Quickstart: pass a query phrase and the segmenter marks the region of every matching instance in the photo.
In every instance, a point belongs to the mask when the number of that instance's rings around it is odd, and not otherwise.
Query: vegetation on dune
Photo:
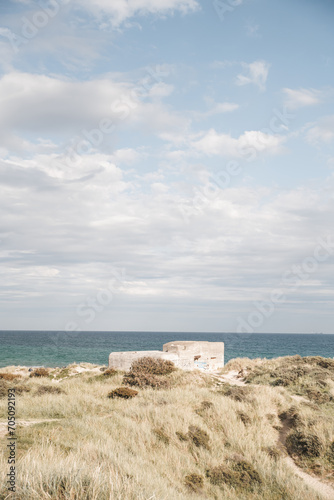
[[[49,370],[42,367],[40,368],[38,368],[31,372],[30,377],[48,377],[49,375]]]
[[[113,398],[118,398],[129,399],[135,397],[138,393],[139,392],[127,387],[119,387],[112,391],[108,394],[108,398],[115,399]]]
[[[273,387],[293,398],[293,403],[277,412],[281,423],[276,428],[280,429],[282,425],[286,427],[286,449],[297,465],[307,471],[329,480],[334,480],[332,451],[334,432],[334,360],[317,356],[302,357],[298,355],[267,360],[236,359],[227,364],[223,371],[236,368],[245,381],[249,385],[245,387],[224,387],[221,391],[226,395],[240,401],[247,401],[247,394],[244,390],[255,391],[260,387],[255,387],[249,384],[265,385]]]
[[[171,361],[151,358],[152,357],[143,357],[133,363],[129,372],[124,376],[123,383],[127,385],[140,387],[164,388],[168,388],[171,384],[169,375],[177,370]]]
[[[66,394],[66,392],[60,387],[56,386],[44,385],[40,385],[37,389],[35,393],[35,395],[40,396],[40,395],[49,394]]]
[[[20,375],[8,373],[0,373],[0,379],[3,380],[12,381],[18,379],[23,377]]]
[[[127,374],[119,372],[103,375],[106,371],[94,366],[81,373],[75,365],[61,369],[50,370],[48,384],[43,377],[37,377],[8,380],[0,379],[0,395],[3,386],[4,395],[0,401],[1,422],[5,422],[7,409],[6,395],[9,386],[26,388],[17,397],[17,421],[26,423],[17,427],[17,455],[20,474],[17,480],[17,497],[21,500],[63,499],[84,500],[146,500],[150,498],[172,498],[176,500],[206,499],[255,500],[262,498],[293,500],[308,498],[322,500],[320,496],[295,475],[285,462],[285,454],[279,435],[285,434],[287,451],[300,466],[321,478],[330,481],[334,462],[333,401],[317,402],[308,398],[306,390],[294,400],[294,389],[312,381],[308,371],[298,378],[298,385],[275,385],[271,374],[277,370],[282,377],[282,363],[293,368],[293,358],[276,360],[234,360],[235,365],[249,378],[256,369],[256,388],[249,383],[244,387],[216,384],[213,378],[204,373],[183,371],[142,361]],[[313,380],[313,388],[322,392],[324,380],[329,397],[333,392],[331,362],[312,358],[310,362],[297,360],[296,368],[300,365],[321,372],[317,380]],[[3,445],[0,457],[0,498],[8,498],[6,486],[7,455]],[[131,373],[130,379],[147,376],[168,381],[165,385],[123,385]],[[129,391],[136,392],[136,397],[119,397]]]

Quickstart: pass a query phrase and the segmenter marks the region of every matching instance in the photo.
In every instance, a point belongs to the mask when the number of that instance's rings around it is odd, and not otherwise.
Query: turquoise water
[[[270,358],[298,354],[302,356],[317,355],[334,358],[334,334],[329,335],[313,334],[249,334],[216,333],[126,332],[83,332],[17,331],[0,331],[0,367],[11,365],[40,366],[65,366],[73,362],[89,362],[99,364],[108,364],[108,354],[113,351],[148,350],[162,350],[162,344],[175,340],[201,340],[225,342],[225,362],[232,358],[239,357],[247,357],[251,358],[262,357]]]

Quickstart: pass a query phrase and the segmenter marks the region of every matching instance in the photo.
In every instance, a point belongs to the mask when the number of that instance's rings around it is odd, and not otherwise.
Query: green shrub
[[[46,369],[42,367],[40,368],[38,368],[30,373],[30,377],[48,377],[49,373],[50,372]]]
[[[300,457],[304,456],[307,457],[317,457],[321,455],[322,449],[323,447],[321,442],[317,435],[309,434],[305,434],[299,431],[294,431],[288,435],[286,441],[286,447],[290,455],[294,454]]]
[[[159,376],[155,375],[140,373],[130,372],[123,377],[123,383],[132,386],[136,386],[141,388],[150,387],[157,389],[168,388],[170,384],[169,385],[169,380],[164,377]]]
[[[116,369],[112,368],[107,368],[109,369],[104,370],[102,374],[102,376],[107,378],[115,376],[118,372]]]
[[[41,385],[43,386],[39,386],[35,394],[36,395],[38,396],[46,394],[65,394],[65,391],[59,387],[57,386],[51,386]]]
[[[15,393],[20,395],[26,392],[26,393],[31,391],[31,387],[28,386],[24,384],[20,384],[16,386],[15,387]]]
[[[314,388],[308,388],[307,390],[306,388],[306,393],[309,399],[317,403],[321,404],[330,402],[333,399],[331,395],[326,392],[324,392]]]
[[[159,359],[148,357],[144,357],[135,361],[132,365],[130,371],[134,372],[155,375],[168,375],[176,370],[175,364],[168,360]]]
[[[287,420],[290,427],[297,427],[302,425],[302,420],[298,410],[296,406],[291,406],[287,411],[283,412],[278,415],[280,420],[282,421]]]
[[[244,489],[253,485],[262,483],[261,477],[253,466],[249,463],[243,460],[221,465],[207,470],[206,474],[212,484],[220,486],[225,483],[236,488],[242,488]]]
[[[129,399],[135,397],[138,393],[138,391],[136,391],[130,388],[126,387],[119,387],[109,393],[107,397],[110,398],[120,398]]]
[[[189,426],[188,433],[188,439],[194,443],[196,447],[202,447],[206,449],[210,449],[209,445],[209,441],[210,439],[208,435],[205,431],[200,428],[196,426]]]
[[[176,370],[175,366],[171,361],[158,359],[148,357],[144,357],[135,361],[132,365],[129,372],[123,377],[123,383],[131,386],[159,388],[168,388],[170,385],[170,381],[168,377],[172,372]]]
[[[201,475],[194,473],[185,476],[184,484],[191,490],[195,492],[203,488],[204,484],[204,477]]]

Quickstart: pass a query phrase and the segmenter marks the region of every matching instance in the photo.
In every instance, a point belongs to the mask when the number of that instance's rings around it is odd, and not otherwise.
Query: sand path
[[[312,489],[319,494],[326,500],[334,500],[334,488],[330,485],[311,475],[305,472],[300,468],[298,467],[290,456],[286,456],[283,460],[285,461],[286,465]],[[242,378],[237,370],[233,370],[223,375],[214,374],[213,376],[217,383],[228,383],[231,385],[246,386],[244,385],[253,386],[257,386],[260,384],[246,384],[243,378]],[[282,420],[282,428],[279,432],[278,441],[278,446],[286,453],[286,448],[285,444],[287,435],[290,430],[290,428],[288,420]],[[310,401],[301,396],[291,395],[291,398],[299,402],[308,402]]]
[[[57,421],[60,419],[37,419],[33,420],[20,420],[16,422],[16,429],[18,429],[18,427],[24,427],[40,423]],[[6,436],[7,432],[8,432],[7,427],[7,422],[0,422],[0,438]]]

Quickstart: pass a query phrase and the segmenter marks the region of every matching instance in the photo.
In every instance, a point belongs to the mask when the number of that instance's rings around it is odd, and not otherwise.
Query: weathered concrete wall
[[[164,344],[163,348],[163,352],[174,353],[179,356],[179,367],[185,369],[192,369],[197,368],[207,370],[215,370],[224,366],[224,342],[195,341],[175,341]]]
[[[175,341],[164,344],[163,351],[143,351],[121,352],[114,352],[109,355],[109,366],[123,371],[128,371],[135,360],[144,357],[151,357],[159,359],[171,360],[177,367],[186,370],[193,370],[197,368],[202,370],[206,370],[210,371],[218,369],[224,366],[224,342],[194,341]]]

